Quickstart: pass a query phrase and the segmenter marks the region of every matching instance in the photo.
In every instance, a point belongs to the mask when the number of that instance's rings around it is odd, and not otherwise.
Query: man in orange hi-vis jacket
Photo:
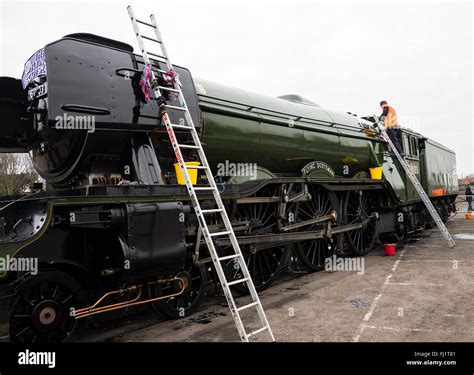
[[[393,143],[395,147],[401,156],[404,156],[404,153],[402,143],[402,133],[400,127],[398,123],[397,116],[396,112],[392,106],[388,105],[386,101],[381,101],[380,106],[382,109],[381,120],[383,120],[385,124],[386,131],[388,135]]]

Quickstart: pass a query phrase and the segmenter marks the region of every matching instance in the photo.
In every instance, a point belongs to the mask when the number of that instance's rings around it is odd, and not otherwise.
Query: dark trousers
[[[468,196],[467,199],[468,207],[468,211],[473,211],[472,204],[472,197]]]
[[[402,143],[403,145],[402,138],[402,134],[401,130],[399,126],[391,126],[386,129],[388,135],[397,150],[400,154],[403,154],[403,148]]]

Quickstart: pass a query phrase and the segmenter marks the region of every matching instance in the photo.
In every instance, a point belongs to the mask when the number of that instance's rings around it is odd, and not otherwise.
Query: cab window
[[[418,157],[418,141],[416,137],[412,136],[410,136],[410,154],[415,157]]]
[[[403,134],[403,148],[406,154],[410,154],[410,147],[409,136],[407,134]]]

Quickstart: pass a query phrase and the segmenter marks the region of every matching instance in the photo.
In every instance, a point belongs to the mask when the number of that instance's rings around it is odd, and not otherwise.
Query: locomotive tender
[[[128,44],[89,34],[71,34],[42,48],[26,63],[22,80],[0,77],[0,152],[30,152],[35,168],[46,182],[47,190],[21,197],[0,197],[0,258],[38,260],[37,272],[4,269],[0,271],[2,317],[1,330],[13,341],[28,342],[61,341],[69,338],[79,321],[91,316],[143,304],[151,304],[158,312],[174,319],[189,315],[201,302],[210,284],[218,283],[185,186],[177,184],[174,155],[155,100],[147,103],[139,86],[144,63]],[[373,129],[373,118],[360,118],[344,112],[328,110],[295,94],[272,98],[194,78],[186,68],[176,66],[184,95],[213,171],[218,177],[221,194],[256,287],[261,290],[267,287],[283,268],[291,269],[295,262],[309,271],[322,270],[328,256],[366,255],[381,236],[401,239],[434,223],[396,159]],[[414,131],[402,129],[406,158],[445,221],[454,210],[457,187],[454,152]],[[225,268],[229,278],[239,278],[241,272],[230,259]],[[368,168],[383,167],[383,179],[371,179]],[[230,251],[228,240],[216,242],[220,255]],[[172,122],[181,123],[180,110],[168,110]],[[186,145],[190,133],[176,131],[179,143]],[[223,230],[220,215],[216,215],[211,231]],[[195,150],[185,149],[185,160],[194,160]],[[166,98],[168,104],[179,106],[172,92]],[[241,173],[221,173],[235,165]],[[162,62],[154,60],[154,69],[166,69]],[[240,293],[246,293],[244,283],[233,287]],[[196,184],[206,186],[206,180],[200,175]],[[167,85],[161,73],[158,84]]]

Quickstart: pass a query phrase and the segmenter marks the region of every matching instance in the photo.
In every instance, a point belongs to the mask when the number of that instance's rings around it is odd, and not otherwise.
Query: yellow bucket
[[[382,179],[382,174],[383,168],[381,167],[378,167],[374,168],[369,168],[370,173],[371,177],[371,179],[380,180]]]
[[[183,175],[179,164],[175,162],[174,166],[177,178],[177,181],[179,185],[185,185],[185,180]],[[197,183],[198,169],[188,169],[188,173],[192,184],[194,185]],[[198,162],[185,162],[185,165],[192,166],[198,166],[202,163]]]

